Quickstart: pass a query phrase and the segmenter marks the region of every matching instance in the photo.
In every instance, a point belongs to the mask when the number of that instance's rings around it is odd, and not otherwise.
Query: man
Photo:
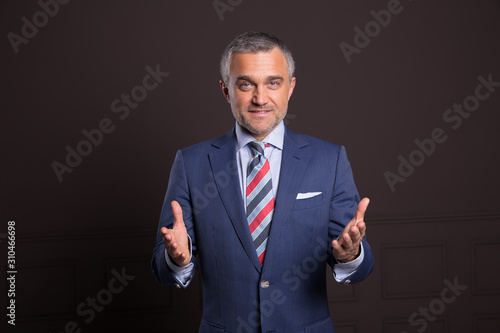
[[[221,88],[236,120],[236,126],[222,137],[197,144],[179,151],[173,164],[158,229],[157,242],[152,261],[154,275],[162,285],[186,288],[193,277],[196,266],[195,256],[198,252],[203,272],[204,308],[199,332],[335,332],[327,303],[325,272],[328,263],[337,282],[346,284],[359,282],[368,276],[373,268],[373,256],[365,237],[366,226],[363,220],[368,203],[366,198],[360,202],[344,147],[292,132],[283,123],[288,103],[296,84],[293,58],[286,46],[277,38],[266,33],[247,32],[239,36],[228,45],[221,59]]]

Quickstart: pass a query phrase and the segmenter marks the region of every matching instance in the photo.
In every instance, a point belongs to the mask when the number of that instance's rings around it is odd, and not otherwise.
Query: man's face
[[[277,47],[268,52],[250,53],[234,53],[231,61],[229,82],[220,82],[222,90],[231,107],[234,116],[240,125],[251,133],[256,139],[260,141],[275,128],[286,115],[288,102],[295,85],[295,76],[290,82],[287,66],[286,58]]]

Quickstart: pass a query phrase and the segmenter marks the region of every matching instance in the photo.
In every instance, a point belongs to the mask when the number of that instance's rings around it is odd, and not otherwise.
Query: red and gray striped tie
[[[249,164],[247,171],[246,201],[247,219],[252,237],[260,263],[263,264],[270,228],[274,210],[274,199],[273,195],[271,173],[269,163],[267,159],[264,155],[264,143],[256,141],[251,141],[249,145],[254,155]]]

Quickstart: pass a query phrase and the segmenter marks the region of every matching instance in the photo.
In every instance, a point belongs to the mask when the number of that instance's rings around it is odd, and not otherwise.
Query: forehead
[[[288,79],[288,72],[286,59],[282,52],[277,48],[275,48],[268,52],[246,53],[234,53],[231,61],[230,72],[231,77],[246,76],[258,78],[260,77],[264,78],[270,76],[281,76],[286,79]]]

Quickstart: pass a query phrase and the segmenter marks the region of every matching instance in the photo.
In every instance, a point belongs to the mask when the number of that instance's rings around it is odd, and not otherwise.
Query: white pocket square
[[[297,200],[302,199],[306,199],[314,197],[319,195],[323,193],[321,192],[309,192],[305,193],[298,193],[296,198]]]

